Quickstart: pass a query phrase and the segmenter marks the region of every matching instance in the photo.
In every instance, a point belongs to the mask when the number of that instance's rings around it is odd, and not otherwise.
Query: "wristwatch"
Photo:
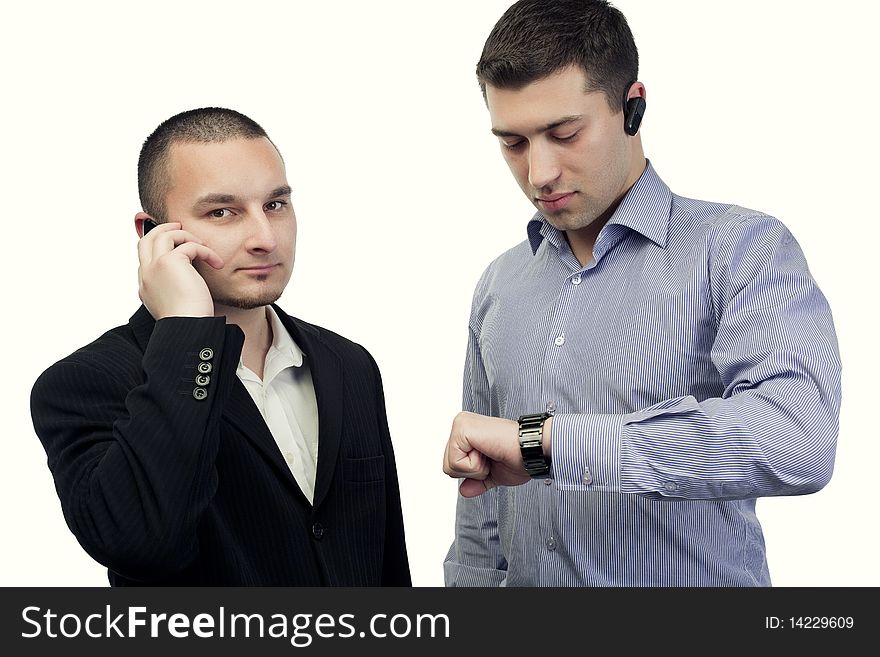
[[[542,442],[544,422],[551,417],[550,413],[545,412],[533,414],[527,414],[519,417],[519,441],[524,465],[526,470],[531,477],[539,477],[546,476],[550,470],[550,461],[544,456]]]

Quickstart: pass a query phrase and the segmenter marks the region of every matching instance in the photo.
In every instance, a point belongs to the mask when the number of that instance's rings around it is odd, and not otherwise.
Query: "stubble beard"
[[[260,290],[250,295],[232,296],[213,296],[214,305],[220,305],[243,310],[251,310],[271,304],[277,301],[280,297],[283,291],[283,286]],[[257,282],[265,282],[269,277],[267,274],[254,277]]]
[[[577,211],[564,210],[556,214],[545,214],[539,206],[535,205],[539,211],[552,226],[558,230],[563,231],[574,231],[582,229],[593,224],[606,209],[598,209],[595,202],[583,196],[580,196],[584,206]]]

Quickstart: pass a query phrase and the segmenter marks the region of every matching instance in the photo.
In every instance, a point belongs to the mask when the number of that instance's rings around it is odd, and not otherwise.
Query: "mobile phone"
[[[145,219],[143,223],[143,235],[145,236],[150,230],[158,225],[154,220],[150,219]]]

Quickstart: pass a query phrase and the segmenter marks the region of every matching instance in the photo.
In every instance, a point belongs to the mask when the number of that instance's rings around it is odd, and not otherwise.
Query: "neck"
[[[565,231],[565,236],[573,254],[582,267],[587,265],[593,258],[593,248],[599,232],[608,220],[619,202],[619,200],[605,213],[587,226],[579,229]]]
[[[615,200],[603,213],[587,226],[579,229],[566,231],[566,238],[573,253],[583,267],[593,259],[593,249],[599,233],[612,216],[625,196],[634,185],[647,167],[647,161],[641,149],[640,140],[636,146],[636,153],[626,182],[622,190]]]
[[[235,324],[241,328],[245,336],[245,340],[241,357],[244,365],[262,379],[266,355],[273,341],[273,335],[267,313],[267,307],[263,306],[249,310],[220,306],[215,306],[215,316],[225,316],[227,324]]]

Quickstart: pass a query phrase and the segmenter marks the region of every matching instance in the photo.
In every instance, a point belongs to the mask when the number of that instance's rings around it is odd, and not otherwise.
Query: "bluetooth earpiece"
[[[635,97],[627,101],[625,112],[625,121],[624,128],[626,133],[631,136],[636,136],[646,108],[646,102],[644,98],[640,97]]]
[[[627,100],[625,95],[624,102],[624,128],[626,133],[631,136],[635,136],[639,129],[646,107],[646,101],[641,95]],[[635,80],[626,86],[626,95],[628,95],[630,89]]]

